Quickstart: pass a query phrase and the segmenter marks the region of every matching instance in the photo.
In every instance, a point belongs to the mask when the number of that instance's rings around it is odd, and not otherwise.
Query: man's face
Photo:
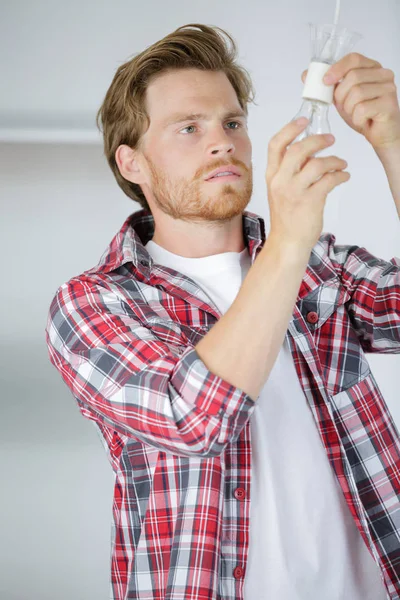
[[[223,72],[202,71],[197,69],[186,69],[165,73],[154,80],[147,89],[146,104],[151,124],[142,138],[143,147],[141,152],[147,180],[140,184],[154,215],[159,210],[177,219],[192,221],[225,221],[243,213],[250,200],[253,186],[251,157],[252,149],[247,129],[247,123],[233,87]],[[233,165],[239,169],[241,176],[229,179],[205,181],[209,173],[218,167]],[[199,113],[205,116],[185,120],[183,116]],[[178,122],[173,122],[178,112],[181,116]]]

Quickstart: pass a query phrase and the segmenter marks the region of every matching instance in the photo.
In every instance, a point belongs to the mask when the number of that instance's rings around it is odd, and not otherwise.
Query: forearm
[[[400,220],[400,144],[390,148],[380,149],[374,149],[385,170],[398,215]]]
[[[234,302],[228,310],[195,347],[196,351],[209,370],[245,392],[256,401],[271,371],[283,342],[312,249],[295,246],[278,241],[270,234],[245,279]]]

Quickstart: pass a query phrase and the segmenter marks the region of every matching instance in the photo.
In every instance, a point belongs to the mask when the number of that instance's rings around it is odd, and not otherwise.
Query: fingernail
[[[325,75],[323,79],[324,83],[328,84],[332,84],[334,81],[334,77],[331,75],[327,75],[329,74]]]
[[[308,119],[304,117],[302,117],[297,120],[296,119],[296,124],[300,126],[302,126],[306,124],[307,122],[308,124]]]

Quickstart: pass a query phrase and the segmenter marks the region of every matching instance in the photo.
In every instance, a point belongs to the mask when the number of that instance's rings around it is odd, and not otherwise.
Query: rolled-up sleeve
[[[75,279],[62,285],[57,291],[50,305],[45,332],[50,360],[76,399],[82,415],[131,438],[135,438],[158,449],[185,456],[219,456],[228,444],[236,439],[255,408],[254,400],[243,391],[208,370],[193,346],[169,344],[155,336],[149,327],[145,326],[123,298],[104,287]]]
[[[346,289],[350,296],[347,306],[347,310],[363,349],[367,353],[395,354],[400,352],[400,258],[394,257],[388,261],[372,255],[366,248],[353,245],[334,245],[336,237],[332,234],[328,234],[325,239],[328,244],[329,257],[334,265],[342,284]]]

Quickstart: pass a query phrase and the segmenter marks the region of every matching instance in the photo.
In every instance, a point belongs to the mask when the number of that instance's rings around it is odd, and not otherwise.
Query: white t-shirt
[[[298,378],[289,346],[287,334],[268,379],[261,392],[250,421],[252,445],[252,465],[249,550],[244,587],[244,600],[388,600],[380,570],[366,546],[357,528],[329,462],[310,409]],[[241,252],[229,252],[202,258],[186,258],[169,252],[151,240],[145,247],[156,263],[175,269],[194,280],[211,298],[223,315],[231,306],[252,264],[247,247]]]

